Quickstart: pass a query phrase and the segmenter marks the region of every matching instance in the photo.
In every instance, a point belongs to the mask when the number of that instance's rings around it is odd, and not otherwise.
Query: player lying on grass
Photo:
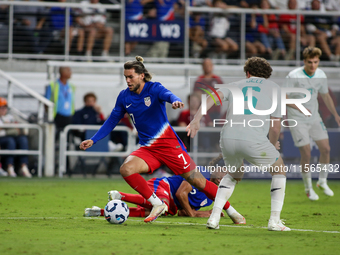
[[[180,175],[184,178],[192,185],[205,194],[210,199],[214,201],[218,188],[215,184],[205,179],[201,173],[196,171],[196,164],[190,157],[183,143],[179,138],[171,126],[168,120],[166,110],[166,103],[170,103],[173,109],[183,108],[184,104],[179,97],[176,96],[158,82],[151,82],[152,76],[144,66],[142,57],[137,56],[135,61],[127,61],[124,65],[124,75],[128,88],[121,91],[116,101],[116,104],[109,117],[95,135],[90,139],[83,141],[80,145],[80,149],[85,150],[89,148],[98,141],[111,133],[125,113],[128,113],[138,133],[140,148],[131,153],[125,160],[120,168],[120,172],[125,181],[136,191],[152,204],[152,209],[148,217],[144,218],[144,222],[152,222],[159,216],[168,210],[167,205],[161,201],[149,187],[146,181],[141,175],[146,173],[151,174],[162,165],[166,165],[175,175]]]
[[[154,178],[148,181],[147,180],[148,185],[154,192],[168,207],[168,214],[175,215],[178,211],[178,216],[201,217],[209,217],[211,213],[211,210],[207,211],[199,211],[200,208],[210,206],[212,202],[205,194],[199,191],[188,183],[183,177],[174,175],[170,177]],[[109,200],[119,199],[120,200],[138,205],[138,207],[130,207],[130,217],[144,217],[148,216],[152,208],[152,204],[149,202],[142,196],[138,194],[131,194],[120,192],[114,190],[108,192],[109,196]],[[245,218],[240,214],[227,202],[225,206],[227,208],[226,212],[231,219],[236,224],[246,224]],[[84,217],[100,216],[104,216],[104,209],[94,206],[91,208],[87,208],[86,207]],[[223,212],[221,216],[224,216]]]

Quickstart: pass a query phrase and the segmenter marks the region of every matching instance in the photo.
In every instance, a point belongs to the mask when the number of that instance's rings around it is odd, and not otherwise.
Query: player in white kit
[[[243,160],[245,159],[252,164],[258,166],[267,168],[272,175],[271,192],[271,215],[268,224],[268,230],[279,231],[290,231],[290,228],[286,227],[280,219],[280,215],[283,205],[285,193],[286,179],[283,160],[274,145],[278,142],[281,126],[280,87],[275,83],[268,80],[272,72],[271,66],[265,59],[257,57],[252,57],[247,60],[244,67],[247,79],[226,85],[221,85],[217,93],[228,105],[226,120],[221,132],[220,145],[225,163],[226,167],[233,167],[236,171],[229,171],[221,180],[214,204],[213,211],[207,223],[208,228],[219,229],[220,214],[222,210],[223,206],[233,193],[236,183],[242,179],[243,175]],[[194,137],[199,129],[199,123],[202,116],[201,107],[187,128],[188,134]],[[264,115],[259,115],[257,111],[271,110],[276,100],[277,106],[274,112]],[[208,97],[206,104],[207,111],[214,103],[212,98]],[[240,109],[240,105],[245,107],[241,115],[235,115],[236,111]],[[275,89],[277,93],[273,95]],[[242,102],[236,106],[237,102]],[[269,133],[269,139],[266,137]]]
[[[311,170],[319,171],[319,179],[317,183],[317,187],[324,191],[326,195],[330,196],[334,195],[333,191],[327,186],[327,178],[330,165],[330,147],[326,128],[318,112],[318,102],[317,97],[319,92],[327,107],[334,117],[340,127],[340,118],[336,111],[333,101],[328,91],[327,78],[326,74],[318,66],[320,61],[320,57],[322,53],[320,49],[316,47],[306,47],[303,52],[304,66],[291,71],[286,78],[284,87],[303,88],[309,90],[311,94],[311,99],[303,105],[311,112],[312,116],[305,116],[301,111],[297,110],[295,105],[287,105],[287,111],[288,119],[294,119],[298,124],[294,127],[290,127],[290,129],[295,146],[298,147],[301,155],[300,165],[306,193],[310,200],[318,200],[319,198],[312,187],[311,174]],[[319,164],[309,170],[311,156],[310,137],[314,140],[318,147],[320,152]],[[306,96],[300,93],[289,93],[286,98],[301,98]]]

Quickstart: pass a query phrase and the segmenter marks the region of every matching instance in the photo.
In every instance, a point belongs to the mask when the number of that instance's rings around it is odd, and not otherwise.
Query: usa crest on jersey
[[[144,100],[146,106],[149,107],[151,105],[151,101],[150,97],[145,97]]]

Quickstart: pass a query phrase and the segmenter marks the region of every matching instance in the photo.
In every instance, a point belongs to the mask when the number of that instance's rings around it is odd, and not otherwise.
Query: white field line
[[[64,219],[94,219],[105,220],[104,218],[100,217],[0,217],[0,220],[44,220],[57,219],[55,220]],[[188,225],[192,225],[205,226],[206,224],[195,223],[177,222],[172,222],[156,221],[151,224],[171,224]],[[294,231],[305,232],[328,233],[340,234],[340,231],[324,231],[320,230],[300,229],[296,229],[290,228]],[[247,228],[251,229],[252,228],[263,229],[267,229],[267,227],[257,227],[253,226],[237,225],[220,225],[220,227],[242,228]],[[138,220],[129,218],[129,221],[140,222],[142,222],[142,220]]]

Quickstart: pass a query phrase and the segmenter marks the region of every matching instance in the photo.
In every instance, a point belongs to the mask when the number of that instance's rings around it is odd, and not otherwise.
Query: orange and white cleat
[[[230,215],[229,214],[230,219],[235,223],[233,224],[246,224],[246,220],[240,213],[236,212],[234,213]]]
[[[150,223],[154,221],[161,215],[168,211],[168,207],[164,202],[160,205],[154,205],[148,217],[147,216],[144,220],[145,223]]]

